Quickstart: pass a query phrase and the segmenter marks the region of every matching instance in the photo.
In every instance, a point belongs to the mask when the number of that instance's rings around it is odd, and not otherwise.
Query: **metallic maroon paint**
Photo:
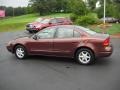
[[[45,17],[47,18],[42,18],[41,22],[42,21],[47,19],[50,20],[48,23],[44,23],[38,22],[37,21],[32,23],[27,24],[26,26],[26,30],[32,32],[37,32],[43,29],[43,28],[52,27],[50,26],[64,25],[72,25],[73,23],[70,19],[63,17],[50,18],[49,16],[49,18]],[[56,20],[56,23],[49,23],[53,20]],[[63,21],[61,22],[57,21],[59,20]],[[31,26],[33,27],[30,27]]]
[[[86,32],[83,30],[81,30],[77,28],[74,29],[74,30],[79,32],[82,35],[79,37],[67,38],[63,38],[59,39],[61,38],[44,39],[38,39],[36,40],[31,37],[27,37],[19,38],[15,40],[9,42],[7,46],[8,51],[12,52],[13,53],[14,53],[14,49],[17,45],[21,45],[25,47],[27,51],[28,55],[41,55],[54,56],[65,57],[69,57],[73,58],[75,55],[77,50],[81,49],[82,48],[86,48],[90,50],[94,53],[95,57],[107,57],[111,55],[113,51],[113,48],[109,41],[108,43],[110,44],[105,46],[103,44],[105,40],[110,38],[110,36],[105,34],[100,34],[96,33],[95,35],[91,35]],[[58,27],[71,27],[71,26],[73,27],[74,25],[63,25],[61,26],[55,26]]]

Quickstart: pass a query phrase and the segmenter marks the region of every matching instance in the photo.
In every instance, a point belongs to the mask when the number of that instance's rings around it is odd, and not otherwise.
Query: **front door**
[[[41,55],[50,55],[53,49],[53,42],[54,34],[56,29],[54,28],[49,28],[45,29],[41,31],[32,37],[36,36],[37,38],[35,41],[34,39],[30,42],[29,42],[28,46],[31,54],[35,54],[36,56],[36,54]]]

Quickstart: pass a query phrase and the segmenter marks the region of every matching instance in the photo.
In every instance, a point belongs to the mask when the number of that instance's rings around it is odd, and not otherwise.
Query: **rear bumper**
[[[112,52],[100,52],[99,55],[99,57],[108,57],[112,55]]]
[[[98,57],[108,57],[112,55],[113,51],[113,46],[111,45],[109,46],[103,48],[105,48],[104,51],[100,51],[97,56]]]

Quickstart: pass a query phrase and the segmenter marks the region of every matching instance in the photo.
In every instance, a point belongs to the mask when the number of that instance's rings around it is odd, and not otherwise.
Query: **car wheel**
[[[33,33],[33,31],[29,31],[29,33]]]
[[[17,45],[15,48],[15,56],[19,59],[23,59],[27,56],[27,52],[24,46],[20,45]]]
[[[79,63],[84,65],[88,65],[93,63],[95,60],[95,55],[94,54],[90,49],[82,48],[83,49],[79,49],[76,54],[76,59],[78,62]]]

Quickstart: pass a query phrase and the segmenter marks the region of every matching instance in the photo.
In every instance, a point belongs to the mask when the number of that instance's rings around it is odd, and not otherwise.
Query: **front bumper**
[[[6,46],[6,47],[9,52],[14,53],[13,48],[10,46]]]
[[[7,50],[12,53],[14,53],[14,49],[13,51],[14,48],[14,45],[10,42],[6,45]]]
[[[38,32],[38,30],[34,28],[30,28],[26,27],[26,30],[30,32]]]

